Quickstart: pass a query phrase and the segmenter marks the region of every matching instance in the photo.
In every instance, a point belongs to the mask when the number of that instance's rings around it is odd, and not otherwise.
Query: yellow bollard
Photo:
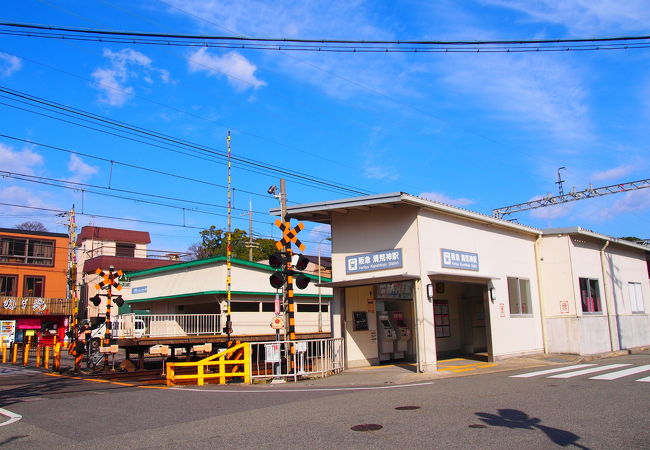
[[[7,344],[5,344],[4,340],[4,336],[0,336],[1,341],[2,353],[2,362],[3,364],[6,363],[7,359]]]
[[[49,369],[50,346],[45,346],[44,364],[44,368]]]
[[[54,347],[54,351],[53,360],[54,358],[53,365],[53,370],[58,371],[60,370],[60,343],[57,343]]]
[[[23,366],[27,366],[28,364],[29,356],[30,344],[28,341],[28,343],[23,345]]]
[[[17,363],[18,344],[16,343],[15,342],[13,346],[12,357],[12,364],[16,365]]]
[[[42,346],[39,342],[39,344],[37,344],[36,357],[36,367],[41,367],[41,360],[42,350]]]

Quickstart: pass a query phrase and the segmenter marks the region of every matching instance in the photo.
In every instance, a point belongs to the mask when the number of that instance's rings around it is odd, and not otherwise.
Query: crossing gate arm
[[[204,385],[206,380],[218,380],[218,384],[225,384],[228,379],[239,377],[244,378],[245,383],[250,384],[251,380],[250,374],[251,370],[251,348],[249,343],[242,343],[216,354],[210,356],[199,361],[191,362],[168,362],[166,365],[166,378],[167,386],[172,386],[179,381],[193,381],[200,386]],[[196,373],[177,373],[176,368],[196,368]],[[226,359],[229,357],[235,357],[238,359]]]

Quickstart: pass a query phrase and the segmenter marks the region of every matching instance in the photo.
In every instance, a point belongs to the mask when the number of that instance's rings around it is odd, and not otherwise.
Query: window
[[[0,275],[0,296],[16,296],[17,275]]]
[[[297,312],[318,312],[318,304],[305,304],[299,303],[301,304],[297,304]],[[326,304],[321,304],[321,312],[327,312],[328,310],[328,305]]]
[[[530,280],[508,277],[507,281],[508,283],[508,291],[510,306],[510,315],[523,315],[532,314],[530,286]]]
[[[23,296],[28,297],[44,297],[44,277],[36,276],[24,276],[24,283]]]
[[[434,305],[434,313],[435,337],[440,338],[451,337],[450,330],[449,309],[448,300],[435,300]]]
[[[579,283],[581,299],[582,311],[586,313],[595,313],[602,312],[600,298],[598,283],[599,280],[583,278],[579,278]]]
[[[275,310],[275,306],[274,302],[263,302],[262,305],[262,312],[274,312]]]
[[[633,313],[641,313],[645,312],[644,303],[642,293],[642,287],[641,283],[630,282],[628,285],[630,297],[631,309]]]
[[[0,237],[0,263],[24,264],[43,265],[52,266],[54,261],[54,241],[50,241],[8,237]]]
[[[134,257],[135,255],[135,244],[131,243],[116,243],[116,256],[121,257]]]
[[[259,312],[260,306],[260,302],[231,302],[231,312]]]

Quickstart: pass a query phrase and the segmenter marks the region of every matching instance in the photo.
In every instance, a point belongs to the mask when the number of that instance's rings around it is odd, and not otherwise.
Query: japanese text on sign
[[[442,267],[478,271],[479,269],[479,261],[478,254],[446,249],[441,249],[442,259]]]
[[[347,274],[371,271],[402,267],[402,249],[391,249],[393,250],[388,250],[360,255],[355,255],[346,257],[346,272]]]

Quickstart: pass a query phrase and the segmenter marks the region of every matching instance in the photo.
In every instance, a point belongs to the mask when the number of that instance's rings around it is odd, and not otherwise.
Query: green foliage
[[[188,249],[198,259],[220,256],[226,256],[227,250],[227,231],[211,226],[210,228],[200,232],[201,242],[193,245]],[[244,230],[236,229],[231,232],[231,246],[233,258],[249,260],[249,236]],[[275,241],[271,239],[253,238],[253,261],[265,260],[276,251],[275,246]]]

